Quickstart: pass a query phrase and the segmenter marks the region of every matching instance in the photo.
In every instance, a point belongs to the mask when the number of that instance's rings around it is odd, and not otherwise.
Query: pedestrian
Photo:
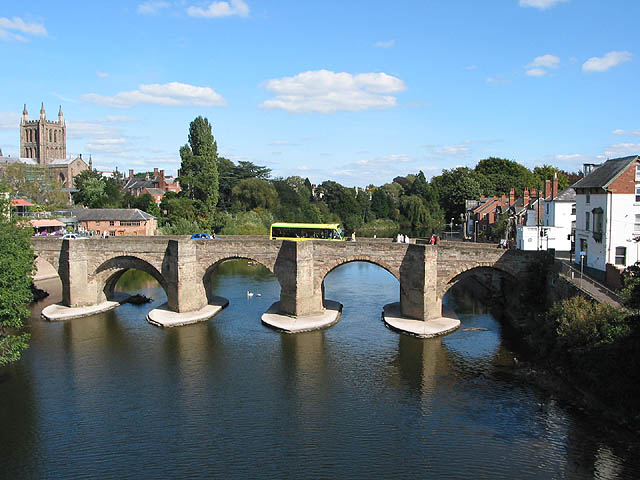
[[[404,243],[409,244],[410,242],[410,237],[407,235],[405,235],[404,239]]]
[[[435,243],[435,236],[433,233],[430,238],[429,243],[430,245],[434,245]]]
[[[356,236],[355,232],[356,231],[352,232],[351,236],[351,240],[355,242],[356,240]]]
[[[440,238],[438,234],[436,237],[436,245],[440,245]]]

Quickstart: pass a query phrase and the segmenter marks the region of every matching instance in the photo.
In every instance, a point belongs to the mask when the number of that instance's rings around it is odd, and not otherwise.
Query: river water
[[[520,478],[640,478],[640,465],[637,446],[622,432],[603,428],[597,420],[568,408],[508,374],[514,358],[499,322],[461,288],[445,297],[445,303],[458,311],[463,328],[447,336],[424,341],[387,330],[380,318],[382,306],[399,299],[399,284],[393,276],[377,266],[359,262],[343,265],[326,276],[326,296],[345,305],[340,322],[327,330],[293,335],[279,333],[261,325],[260,316],[279,296],[279,283],[264,267],[247,265],[247,261],[229,261],[216,268],[212,284],[215,294],[229,298],[230,306],[209,322],[163,330],[146,323],[145,312],[166,301],[165,293],[152,278],[134,270],[121,277],[117,289],[151,295],[153,303],[140,306],[124,305],[112,312],[61,323],[49,323],[38,318],[42,307],[60,300],[59,279],[42,282],[53,295],[33,307],[30,323],[31,345],[21,361],[0,370],[0,478],[437,478],[469,479]]]

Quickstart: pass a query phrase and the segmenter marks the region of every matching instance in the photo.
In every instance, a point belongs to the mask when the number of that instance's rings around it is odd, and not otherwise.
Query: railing
[[[602,284],[596,281],[579,270],[573,267],[566,261],[557,259],[556,262],[560,264],[560,274],[567,279],[581,290],[600,302],[604,302],[617,307],[623,306],[623,300],[613,291]]]

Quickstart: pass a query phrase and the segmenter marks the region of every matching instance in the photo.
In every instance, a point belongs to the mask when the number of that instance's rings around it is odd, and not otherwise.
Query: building
[[[574,247],[573,243],[576,220],[576,192],[571,186],[556,194],[558,195],[545,203],[544,232],[547,246],[557,251],[572,252]]]
[[[73,178],[83,171],[90,169],[92,165],[91,158],[88,164],[83,160],[82,155],[72,158],[67,158],[66,151],[66,126],[61,107],[59,109],[57,121],[46,120],[46,113],[42,103],[39,120],[29,120],[27,109],[25,103],[20,124],[20,158],[0,157],[0,164],[19,163],[46,168],[50,170],[58,181],[66,188],[73,188]]]
[[[157,219],[153,216],[138,209],[92,209],[82,208],[73,210],[74,215],[76,219],[79,231],[90,234],[104,236],[121,236],[125,235],[132,236],[145,236],[155,235],[157,227]]]
[[[148,176],[142,177],[138,177],[134,176],[133,170],[129,169],[129,175],[123,188],[133,196],[137,197],[146,194],[150,194],[158,205],[161,201],[166,192],[172,192],[179,193],[181,189],[179,182],[173,177],[169,176],[165,176],[164,170],[160,170],[154,167],[153,177]]]
[[[640,157],[635,156],[611,159],[600,165],[586,164],[584,168],[584,177],[573,185],[576,195],[575,262],[582,265],[585,270],[593,276],[615,287],[619,282],[619,272],[639,260],[640,214]]]

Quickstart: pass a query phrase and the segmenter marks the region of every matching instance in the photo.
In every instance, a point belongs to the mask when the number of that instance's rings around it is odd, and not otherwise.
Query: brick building
[[[157,227],[157,219],[153,216],[138,209],[90,209],[85,208],[72,211],[76,217],[79,231],[94,235],[107,236],[146,236],[155,235]]]

